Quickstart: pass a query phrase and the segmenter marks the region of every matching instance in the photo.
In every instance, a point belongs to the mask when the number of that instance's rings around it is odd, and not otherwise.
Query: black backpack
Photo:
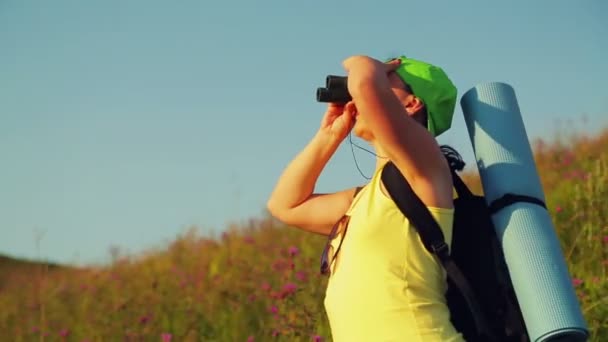
[[[472,193],[456,172],[463,170],[464,164],[458,152],[444,144],[441,149],[450,164],[454,186],[458,195],[454,202],[455,211],[452,246],[451,252],[444,240],[444,236],[437,223],[394,164],[389,161],[382,170],[382,180],[391,197],[403,213],[416,228],[427,250],[436,255],[445,269],[448,276],[447,304],[450,310],[451,321],[457,330],[462,333],[466,341],[526,342],[530,341],[506,265],[503,253],[491,219],[492,214],[513,203],[520,201],[530,202],[544,206],[538,199],[518,195],[508,194],[488,206],[484,197]]]

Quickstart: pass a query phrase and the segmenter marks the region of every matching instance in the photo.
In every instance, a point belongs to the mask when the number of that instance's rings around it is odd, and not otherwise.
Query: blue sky
[[[476,84],[489,81],[506,82],[515,88],[529,138],[551,138],[561,131],[595,132],[608,125],[607,63],[608,7],[605,1],[418,1],[200,1],[35,1],[3,0],[0,6],[0,253],[76,264],[106,262],[111,244],[133,254],[164,246],[191,225],[205,233],[220,232],[229,224],[264,214],[266,200],[283,168],[316,132],[326,105],[315,102],[314,93],[327,74],[343,74],[341,61],[352,54],[365,54],[380,59],[401,53],[442,66],[459,88],[459,97]],[[346,139],[317,182],[317,191],[330,192],[366,182],[354,164],[350,145]],[[459,103],[451,131],[440,137],[438,142],[452,144],[475,165]],[[373,172],[373,156],[355,148],[355,156],[365,176]],[[355,143],[368,147],[354,136]]]

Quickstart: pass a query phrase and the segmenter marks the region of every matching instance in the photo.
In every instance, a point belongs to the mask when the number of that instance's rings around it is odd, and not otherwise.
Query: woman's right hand
[[[356,120],[356,108],[353,101],[351,101],[344,105],[343,104],[329,103],[327,109],[321,122],[320,130],[340,142],[351,132]]]

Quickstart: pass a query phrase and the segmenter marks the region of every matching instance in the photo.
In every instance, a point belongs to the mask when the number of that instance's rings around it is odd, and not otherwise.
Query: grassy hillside
[[[20,283],[18,278],[38,272],[43,272],[54,271],[61,268],[66,268],[54,263],[42,262],[31,260],[18,259],[0,254],[0,290],[9,284],[14,283]]]
[[[220,237],[199,236],[194,230],[179,237],[165,250],[120,258],[107,267],[77,269],[57,268],[52,271],[38,265],[7,266],[0,260],[0,310],[0,341],[259,341],[329,341],[329,331],[323,306],[325,279],[318,274],[320,254],[325,242],[324,238],[284,226],[269,218],[252,220],[247,224],[232,227]],[[563,248],[584,313],[592,333],[592,341],[608,341],[608,215],[605,210],[608,198],[608,136],[606,132],[594,137],[572,137],[566,142],[547,143],[540,141],[534,143],[535,157],[547,197],[547,203]],[[479,192],[479,181],[469,174],[466,181]]]

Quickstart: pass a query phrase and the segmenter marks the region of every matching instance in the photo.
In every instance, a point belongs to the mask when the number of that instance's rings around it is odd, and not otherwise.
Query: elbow
[[[266,208],[269,213],[274,217],[277,218],[277,210],[275,205],[271,198],[266,203]]]
[[[268,200],[266,204],[266,208],[270,214],[272,216],[280,221],[284,222],[286,208],[281,207],[278,203],[277,203],[272,198]]]
[[[267,210],[271,216],[282,223],[286,225],[296,225],[293,208],[288,207],[280,204],[275,201],[269,200],[266,205]]]
[[[274,217],[277,218],[277,210],[275,202],[274,202],[271,197],[266,203],[266,208],[269,213]]]

